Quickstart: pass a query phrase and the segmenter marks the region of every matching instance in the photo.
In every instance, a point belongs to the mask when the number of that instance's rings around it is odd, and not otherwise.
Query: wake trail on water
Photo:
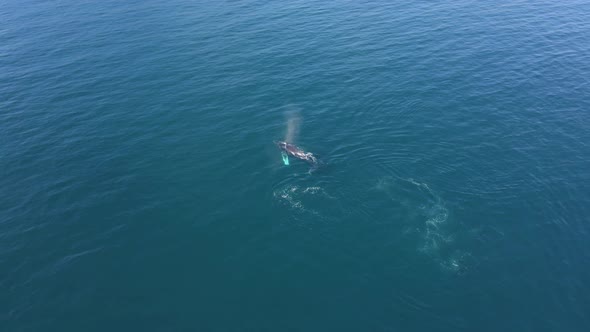
[[[333,207],[337,199],[331,195],[323,188],[317,185],[310,186],[293,184],[285,184],[277,187],[273,192],[273,197],[276,203],[288,209],[292,219],[303,224],[314,223],[321,220],[326,221],[331,219],[330,213],[325,211],[326,208]]]
[[[471,259],[470,253],[460,249],[455,242],[456,235],[453,230],[453,221],[449,219],[449,211],[442,197],[429,187],[428,184],[417,181],[411,178],[401,178],[388,176],[379,179],[374,189],[384,193],[390,199],[398,204],[403,217],[407,222],[403,233],[410,237],[418,235],[417,249],[438,262],[443,269],[453,272],[462,273],[468,268],[467,264]]]

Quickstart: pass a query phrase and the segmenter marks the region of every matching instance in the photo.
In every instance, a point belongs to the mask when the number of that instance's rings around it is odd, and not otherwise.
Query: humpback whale
[[[274,143],[276,143],[280,150],[290,156],[306,161],[314,166],[317,166],[317,159],[312,153],[303,151],[302,149],[293,144],[282,141],[278,141]]]

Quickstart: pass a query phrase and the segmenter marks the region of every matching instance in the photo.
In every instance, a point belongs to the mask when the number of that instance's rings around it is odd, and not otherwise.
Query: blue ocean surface
[[[326,0],[184,0],[78,1],[0,0],[0,331],[455,331],[590,331],[590,2],[584,0],[442,1]],[[286,139],[318,157],[318,168],[292,157],[287,167],[274,141]]]

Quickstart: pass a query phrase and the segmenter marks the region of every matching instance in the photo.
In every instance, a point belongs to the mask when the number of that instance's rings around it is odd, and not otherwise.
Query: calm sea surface
[[[512,1],[260,0],[78,1],[4,0],[0,2],[0,331],[535,331],[590,331],[590,1]],[[322,164],[315,172],[304,162],[292,159],[286,167],[273,141],[284,138],[290,122],[294,143],[320,157]]]

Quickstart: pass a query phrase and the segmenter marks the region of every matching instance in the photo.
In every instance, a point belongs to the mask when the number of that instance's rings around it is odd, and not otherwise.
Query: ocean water
[[[0,331],[590,331],[590,1],[407,1],[365,0],[73,1],[7,0],[0,2]],[[316,171],[297,159],[284,166],[274,140],[284,139],[290,122],[293,142],[318,156],[323,163]]]

